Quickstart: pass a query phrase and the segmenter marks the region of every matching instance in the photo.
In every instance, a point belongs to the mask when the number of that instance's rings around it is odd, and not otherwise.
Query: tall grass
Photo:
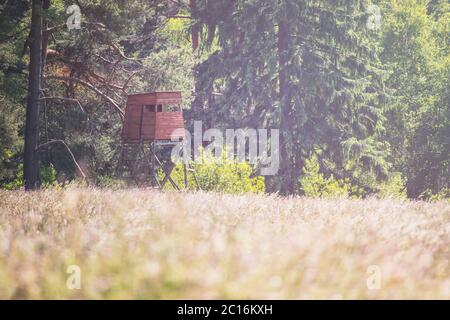
[[[450,299],[450,202],[429,203],[394,200],[327,200],[300,198],[283,199],[275,196],[253,195],[234,196],[221,194],[160,192],[148,190],[121,190],[73,189],[48,190],[31,193],[0,191],[0,298],[51,299],[107,298],[144,299],[240,298],[331,299],[427,298]],[[69,265],[78,265],[81,271],[81,288],[73,291],[66,286]],[[367,283],[373,280],[374,265],[380,286],[374,289]]]

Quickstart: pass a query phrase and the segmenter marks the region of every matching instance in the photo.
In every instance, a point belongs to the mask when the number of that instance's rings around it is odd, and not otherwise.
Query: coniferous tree
[[[28,99],[26,117],[25,140],[24,163],[24,168],[25,190],[36,190],[38,183],[38,165],[39,121],[40,92],[41,88],[42,49],[43,17],[43,0],[32,0],[32,7],[31,29],[30,36],[30,54]]]
[[[196,19],[204,24],[208,33],[217,35],[219,50],[198,67],[198,86],[203,89],[198,94],[198,101],[206,101],[204,108],[210,108],[198,116],[216,124],[220,123],[226,126],[243,127],[267,126],[281,129],[281,162],[280,179],[275,179],[274,188],[284,194],[296,192],[299,176],[305,159],[317,152],[325,170],[340,177],[360,172],[360,168],[371,170],[380,176],[386,173],[387,168],[381,150],[384,146],[375,138],[382,127],[382,109],[383,89],[375,46],[370,40],[370,31],[366,27],[368,1],[267,1],[199,1]],[[353,175],[355,181],[362,177]]]

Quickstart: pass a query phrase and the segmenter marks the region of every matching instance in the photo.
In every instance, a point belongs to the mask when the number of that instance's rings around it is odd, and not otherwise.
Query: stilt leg
[[[186,145],[183,141],[183,162],[184,180],[184,187],[186,191],[189,187],[188,183],[187,168],[188,163],[187,150]]]
[[[158,164],[162,169],[164,171],[165,175],[163,182],[163,183],[160,184],[157,179],[156,172],[156,170],[154,176],[157,183],[160,187],[162,189],[167,181],[168,180],[177,191],[181,191],[180,190],[179,186],[175,183],[171,177],[171,174],[174,168],[174,166],[171,167],[170,170],[166,170],[161,162],[158,158],[155,152],[155,149],[151,149],[152,157],[152,161],[156,162],[155,163],[154,167],[155,169]]]
[[[196,190],[199,191],[201,190],[196,174],[194,168],[190,165],[189,167],[191,172],[192,172],[194,180],[196,184]]]

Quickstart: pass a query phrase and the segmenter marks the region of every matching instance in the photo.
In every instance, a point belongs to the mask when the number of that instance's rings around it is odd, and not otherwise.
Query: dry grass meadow
[[[238,196],[200,193],[176,193],[134,189],[117,191],[73,188],[64,190],[46,190],[33,193],[0,191],[0,299],[177,299],[212,298],[235,299],[259,298],[264,299],[430,299],[450,299],[450,202],[431,203],[394,200],[324,200],[300,198],[283,199],[275,196],[253,195]],[[80,266],[82,288],[73,290],[67,287],[68,269],[72,265]]]

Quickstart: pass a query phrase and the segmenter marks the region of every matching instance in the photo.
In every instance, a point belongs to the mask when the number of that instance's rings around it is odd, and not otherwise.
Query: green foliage
[[[253,177],[254,168],[246,162],[239,162],[228,159],[224,152],[222,158],[217,158],[203,150],[200,158],[190,164],[194,170],[200,189],[204,191],[211,191],[235,194],[248,193],[261,193],[265,191],[265,186],[263,177]],[[184,188],[184,177],[183,164],[179,162],[176,166],[171,176],[174,181],[182,188]],[[188,183],[190,188],[196,188],[196,183],[192,173],[188,172]],[[160,179],[164,178],[161,170],[158,175]],[[168,182],[167,187],[173,188]]]
[[[183,97],[183,107],[187,108],[193,102],[194,82],[194,78],[193,69],[198,61],[193,54],[190,46],[181,46],[171,43],[163,50],[149,54],[144,63],[145,68],[142,76],[139,82],[135,86],[133,91],[138,92],[166,91],[181,90]]]
[[[385,154],[380,150],[379,134],[383,129],[382,103],[384,99],[382,69],[377,56],[378,50],[372,34],[366,27],[365,12],[369,3],[365,1],[339,1],[321,0],[281,1],[247,0],[231,2],[224,0],[211,2],[205,0],[199,2],[198,22],[218,37],[219,49],[197,68],[199,89],[196,102],[202,105],[197,116],[205,118],[215,126],[231,124],[238,127],[268,126],[281,129],[281,145],[282,168],[274,190],[291,193],[295,193],[299,174],[307,156],[314,150],[320,149],[323,156],[341,170],[347,161],[345,145],[370,145],[353,154],[359,157],[354,165],[376,173],[384,171]],[[287,30],[280,32],[282,24]]]
[[[24,122],[24,110],[22,102],[26,94],[26,79],[25,75],[26,61],[21,53],[26,37],[28,34],[27,29],[28,25],[27,12],[29,5],[29,1],[21,0],[7,2],[0,5],[0,185],[4,184],[12,180],[17,174],[19,170],[18,166],[21,161],[21,151],[23,146],[23,142],[19,134]]]
[[[221,128],[280,128],[282,152],[280,178],[266,179],[268,191],[278,191],[285,185],[289,192],[322,197],[379,195],[404,198],[406,184],[408,197],[438,199],[448,195],[450,170],[450,3],[444,0],[339,0],[282,0],[278,1],[256,0],[197,0],[198,11],[192,12],[181,1],[101,0],[78,1],[82,12],[83,29],[69,32],[64,26],[67,16],[65,9],[74,2],[70,0],[52,0],[46,15],[49,28],[57,27],[50,38],[45,76],[56,75],[84,80],[115,101],[120,109],[125,107],[127,93],[163,90],[182,90],[187,120],[202,120],[205,126]],[[91,181],[100,186],[117,187],[113,176],[119,159],[121,122],[116,109],[101,95],[85,86],[68,81],[48,79],[43,82],[43,95],[80,101],[80,105],[55,99],[42,102],[40,144],[52,139],[65,140]],[[28,64],[27,42],[30,19],[30,1],[17,0],[0,3],[0,186],[10,188],[22,187],[22,156]],[[208,162],[195,165],[203,189],[230,192],[261,192],[263,178],[250,178],[253,169],[245,164]],[[55,143],[40,152],[42,185],[53,182],[57,170],[60,180],[76,178],[76,169],[67,151]],[[382,8],[382,30],[378,32],[366,29],[367,7],[373,2]],[[192,53],[190,33],[194,25],[201,29],[201,49]],[[182,167],[178,164],[173,177],[182,185]],[[193,19],[167,18],[192,15]],[[314,152],[320,159],[307,159]],[[280,29],[284,24],[286,33],[281,34]],[[190,176],[190,187],[196,185]]]
[[[98,177],[97,175],[95,182],[95,186],[100,188],[115,189],[119,189],[126,186],[126,183],[123,181],[110,176],[99,175]]]
[[[3,183],[1,187],[7,190],[13,190],[21,188],[24,184],[23,171],[23,164],[19,164],[18,166],[18,170],[17,174],[13,180],[11,181]]]
[[[450,201],[450,188],[444,188],[438,193],[433,193],[432,190],[429,189],[424,192],[420,197],[420,198],[425,199],[431,201],[440,201],[445,200]]]
[[[393,174],[386,180],[379,182],[371,181],[372,189],[374,191],[369,192],[358,186],[350,178],[338,179],[331,175],[327,179],[321,171],[319,162],[317,156],[314,156],[306,160],[303,170],[303,174],[300,179],[300,189],[306,196],[313,197],[331,198],[342,197],[350,197],[359,198],[371,195],[375,195],[381,198],[393,198],[404,199],[407,197],[406,190],[406,182],[400,173]]]
[[[377,196],[383,198],[387,197],[391,198],[406,199],[407,197],[406,183],[406,179],[403,178],[400,173],[398,173],[391,176],[388,180],[381,183],[378,188]]]
[[[51,163],[50,165],[45,167],[41,165],[40,167],[39,174],[39,179],[42,187],[47,187],[51,185],[56,182],[57,178],[57,173],[53,165]]]
[[[449,95],[450,64],[449,39],[450,13],[448,1],[422,1],[412,0],[394,1],[382,1],[385,13],[381,40],[382,50],[381,61],[392,69],[387,84],[392,89],[394,97],[386,110],[387,121],[386,140],[392,147],[389,158],[394,165],[394,171],[400,171],[407,180],[408,194],[412,197],[417,197],[428,189],[437,194],[442,189],[449,188],[450,148],[449,140],[450,126]]]
[[[311,197],[328,198],[351,197],[361,196],[362,191],[357,187],[353,185],[349,179],[337,179],[332,175],[327,178],[320,172],[320,164],[316,155],[305,161],[305,165],[303,169],[303,174],[300,179],[300,187],[305,196]]]
[[[21,160],[21,152],[23,143],[19,136],[19,131],[23,122],[23,108],[12,99],[4,95],[0,92],[0,185],[4,182],[12,179],[17,173],[20,170],[18,166]],[[2,76],[1,70],[0,73],[0,83],[5,80]]]
[[[50,164],[49,166],[40,166],[39,171],[39,180],[42,188],[53,186],[56,182],[57,178],[57,173],[53,165]],[[17,174],[14,179],[1,185],[1,187],[7,190],[13,190],[22,188],[24,185],[23,164],[18,164],[18,170]]]

